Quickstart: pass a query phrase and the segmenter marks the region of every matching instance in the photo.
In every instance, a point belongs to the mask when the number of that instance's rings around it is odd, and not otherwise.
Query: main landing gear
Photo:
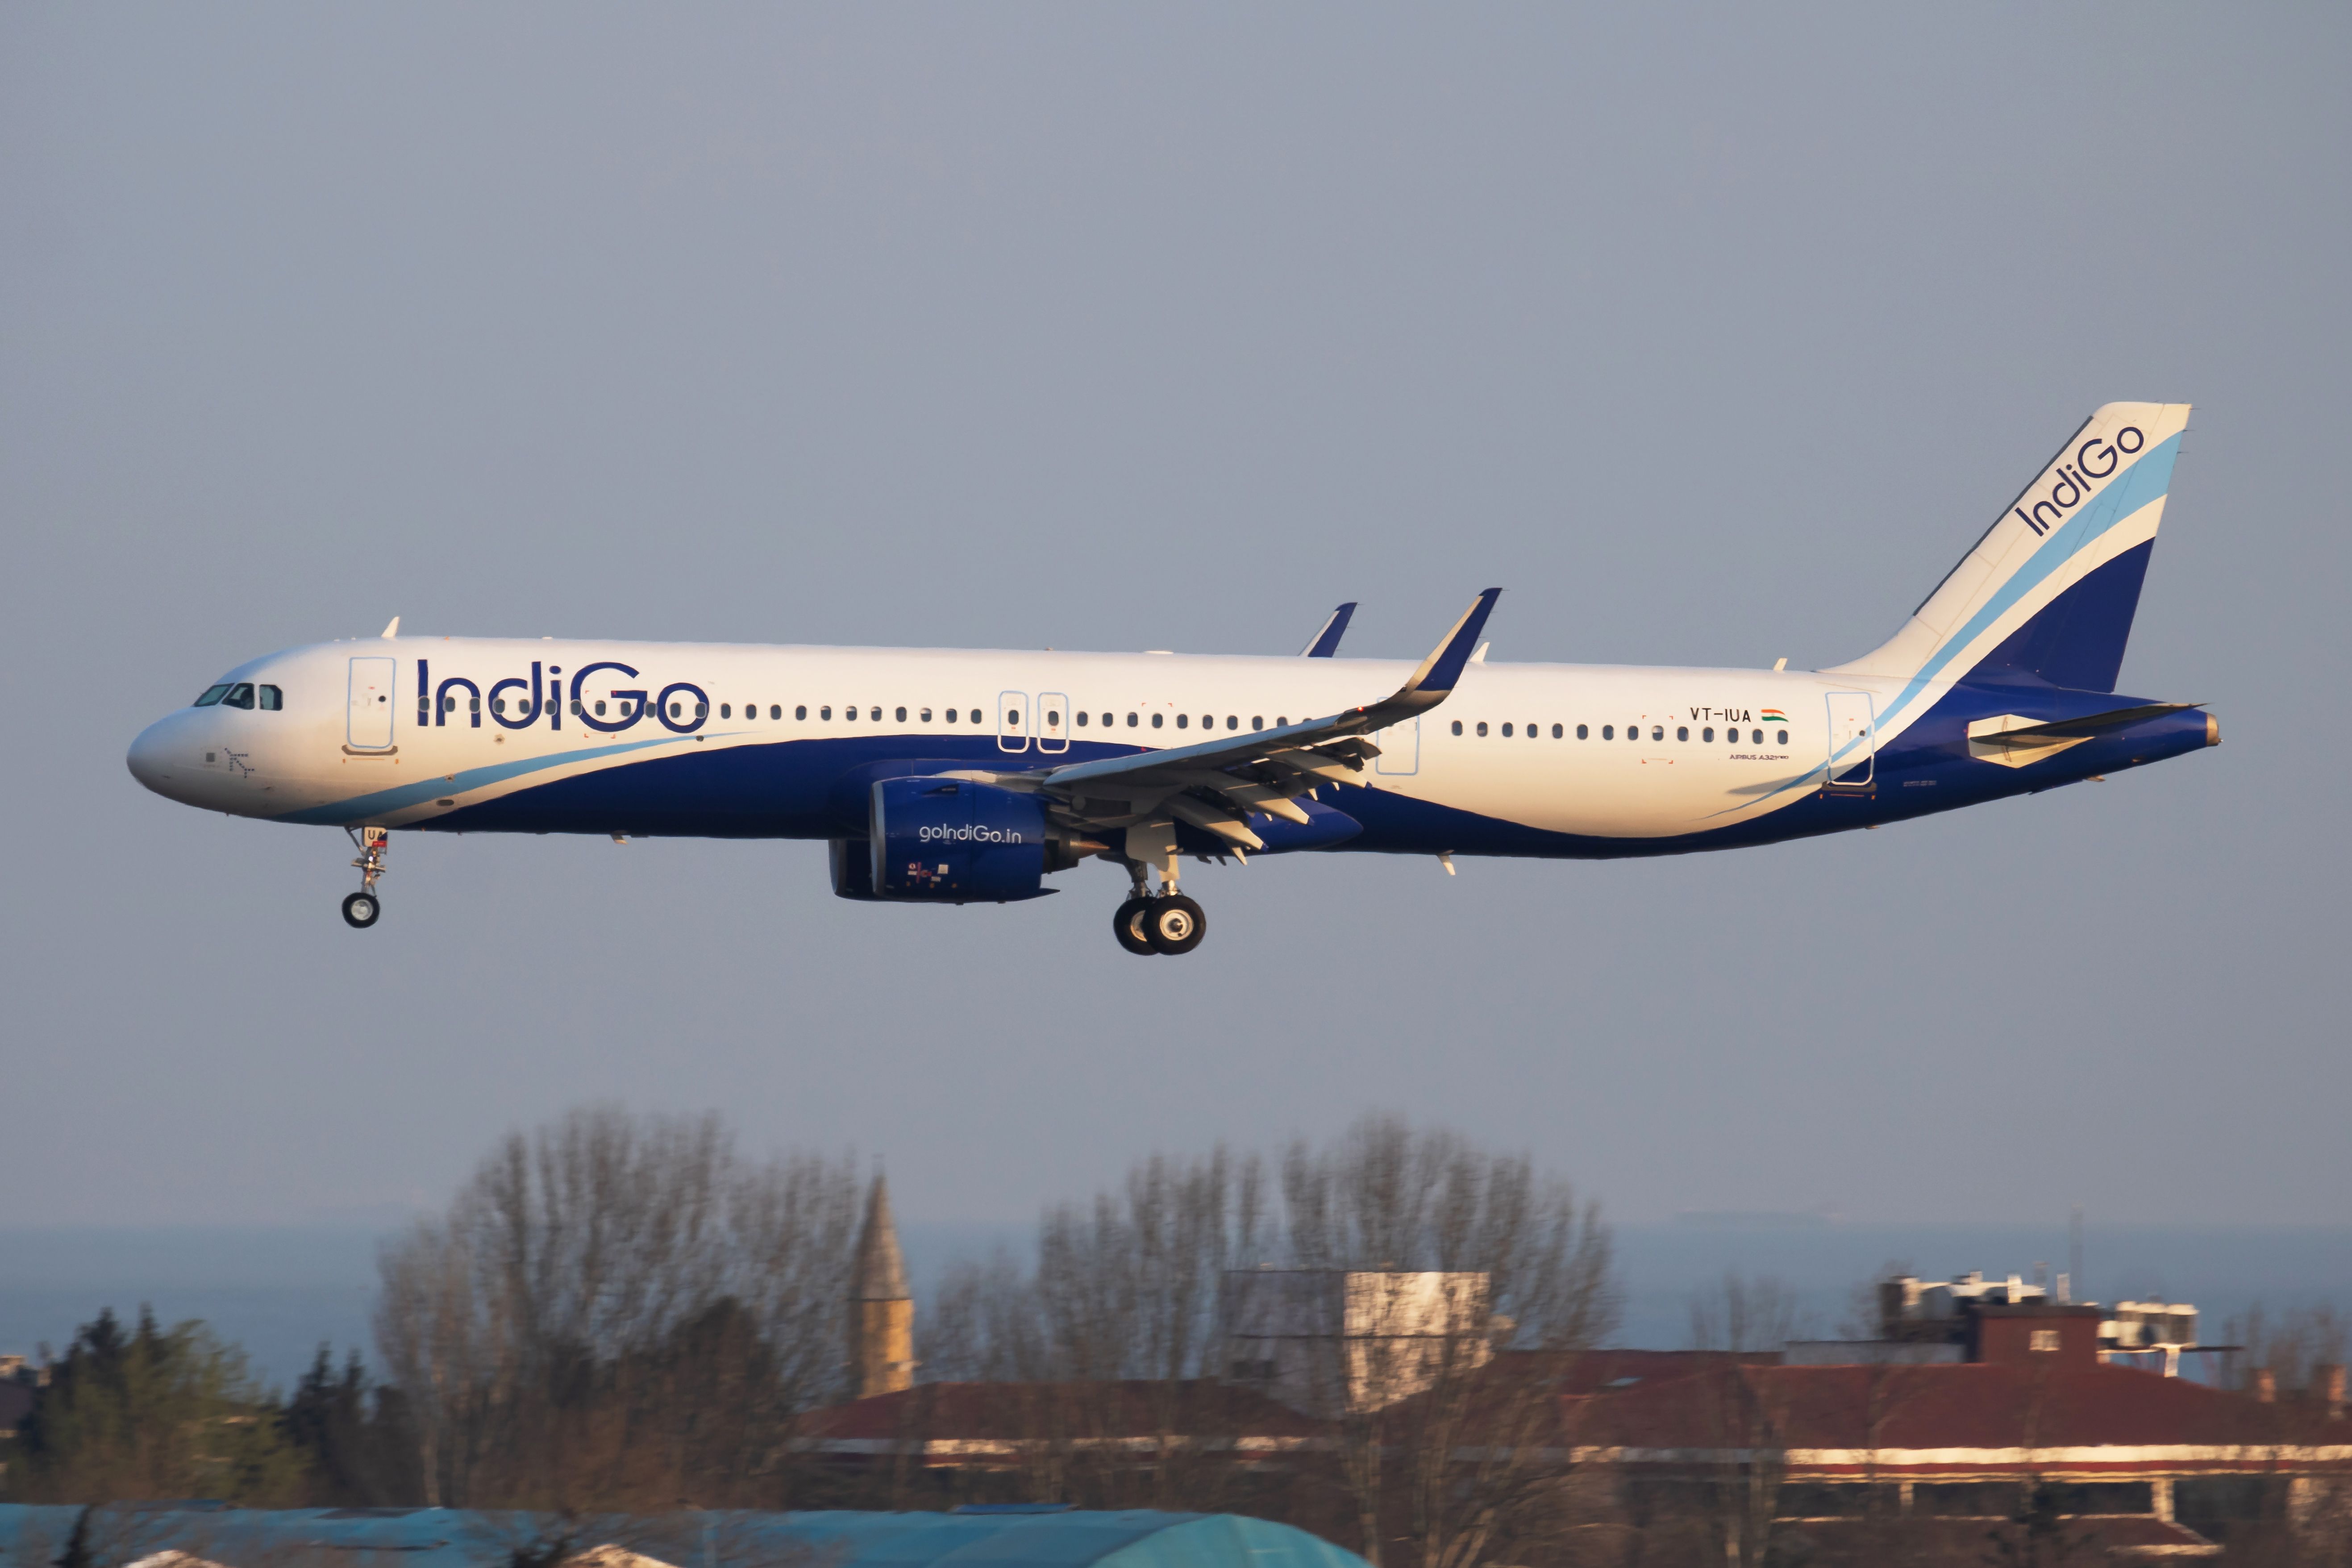
[[[1149,893],[1140,864],[1130,868],[1134,882],[1130,897],[1118,907],[1113,917],[1114,936],[1127,952],[1139,955],[1190,953],[1205,936],[1205,915],[1198,902],[1176,891],[1173,882],[1165,879],[1158,896]]]
[[[365,929],[373,925],[381,915],[381,903],[374,886],[386,868],[388,830],[378,826],[346,830],[362,853],[352,864],[362,873],[362,889],[347,896],[341,902],[342,918],[354,929]]]

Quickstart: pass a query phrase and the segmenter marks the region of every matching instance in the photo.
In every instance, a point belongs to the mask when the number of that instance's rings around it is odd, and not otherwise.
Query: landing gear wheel
[[[1148,956],[1157,952],[1144,929],[1144,918],[1153,903],[1149,898],[1137,897],[1123,902],[1115,912],[1113,921],[1115,936],[1122,947],[1130,953]]]
[[[359,929],[364,929],[375,923],[380,914],[380,904],[376,896],[370,892],[362,891],[350,894],[342,900],[341,910],[343,918],[350,926]]]
[[[1178,955],[1189,952],[1198,946],[1205,935],[1205,918],[1200,904],[1179,893],[1152,900],[1142,921],[1145,934],[1154,951],[1164,955]]]

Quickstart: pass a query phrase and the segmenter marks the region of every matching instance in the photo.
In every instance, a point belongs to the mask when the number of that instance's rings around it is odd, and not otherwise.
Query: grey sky
[[[2329,7],[213,7],[9,6],[0,17],[0,629],[16,693],[0,883],[8,1134],[0,1164],[15,1218],[80,1223],[315,1220],[437,1202],[497,1131],[589,1099],[728,1112],[748,1140],[883,1153],[910,1221],[1017,1219],[1113,1176],[1139,1152],[1331,1132],[1367,1108],[1395,1109],[1533,1152],[1627,1215],[1827,1205],[1874,1219],[2156,1218],[2338,1223],[2352,1186],[2343,977],[2347,539],[2343,477],[2352,15]],[[2132,695],[2215,703],[2226,745],[2130,776],[1871,834],[1726,855],[1593,866],[1302,857],[1189,876],[1213,928],[1191,959],[1139,963],[1108,940],[1118,875],[1091,866],[1032,907],[908,910],[832,900],[818,846],[400,837],[381,927],[353,934],[333,907],[353,879],[340,834],[206,817],[142,793],[121,764],[130,736],[239,659],[333,636],[455,633],[1292,652],[1339,599],[1361,598],[1350,652],[1418,655],[1478,586],[1504,584],[1494,658],[1817,666],[1875,646],[2093,405],[2116,398],[2198,404],[2122,684]]]

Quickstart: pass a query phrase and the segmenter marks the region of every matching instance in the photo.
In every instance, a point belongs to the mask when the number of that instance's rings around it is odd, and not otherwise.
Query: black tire
[[[1179,955],[1189,952],[1198,946],[1205,935],[1205,916],[1199,903],[1181,894],[1154,899],[1143,919],[1144,932],[1155,951],[1164,955]]]
[[[1154,901],[1147,898],[1132,898],[1119,905],[1113,917],[1114,933],[1121,947],[1130,953],[1148,956],[1157,952],[1143,930],[1143,918]]]
[[[347,895],[341,905],[342,916],[349,925],[357,929],[365,929],[374,924],[381,914],[380,901],[373,893],[362,891]]]

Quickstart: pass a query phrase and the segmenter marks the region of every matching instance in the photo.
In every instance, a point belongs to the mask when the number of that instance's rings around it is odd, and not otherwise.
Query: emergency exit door
[[[1417,774],[1420,718],[1416,716],[1373,734],[1370,738],[1380,753],[1374,760],[1375,773],[1393,776]]]
[[[1028,750],[1032,730],[1027,693],[1003,690],[998,698],[996,714],[998,741],[1001,751],[1012,753]]]

